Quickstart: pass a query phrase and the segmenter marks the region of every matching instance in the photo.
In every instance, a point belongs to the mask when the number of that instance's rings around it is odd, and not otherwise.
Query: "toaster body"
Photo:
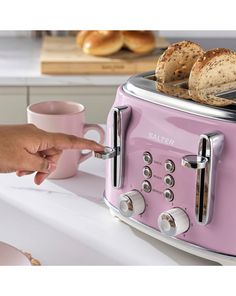
[[[106,182],[104,196],[106,204],[110,207],[112,213],[129,224],[157,238],[191,253],[220,262],[236,263],[236,172],[235,168],[236,128],[236,116],[234,106],[222,109],[214,107],[204,106],[191,101],[168,96],[156,91],[152,73],[145,73],[131,78],[126,84],[119,87],[114,104],[109,114],[107,122],[107,145],[115,149],[115,155],[106,160]]]

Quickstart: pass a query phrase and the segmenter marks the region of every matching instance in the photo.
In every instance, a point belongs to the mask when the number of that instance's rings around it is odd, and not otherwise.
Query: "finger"
[[[54,149],[56,148],[52,148],[44,151],[41,151],[34,155],[40,156],[42,158],[46,159],[51,163],[56,165],[57,162],[62,152],[62,150]],[[35,171],[19,170],[17,170],[16,173],[16,175],[20,177],[25,175],[29,175],[35,173]],[[49,165],[49,171],[51,171],[51,167]]]
[[[40,185],[54,170],[55,172],[56,166],[52,166],[49,173],[47,173],[37,172],[34,178],[34,180],[35,184]]]
[[[63,151],[60,149],[58,149],[53,147],[51,148],[50,148],[46,150],[41,151],[39,152],[41,156],[46,157],[55,155],[59,155],[60,156]]]
[[[33,171],[16,171],[16,175],[19,177],[32,174],[35,172]]]
[[[35,176],[34,181],[37,185],[40,185],[56,168],[57,163],[63,151],[55,148],[52,148],[41,152],[47,159],[53,163],[53,166],[50,167],[50,172],[46,173],[41,172],[37,172]]]
[[[49,174],[37,172],[34,178],[34,181],[36,185],[40,185],[49,175]]]
[[[100,144],[95,141],[78,137],[77,137],[73,135],[69,135],[61,133],[50,134],[53,138],[54,143],[54,147],[62,150],[65,149],[79,149],[81,150],[86,149],[96,151],[102,151],[104,150],[104,146]]]
[[[44,156],[44,158],[45,158],[49,161],[56,165],[57,165],[58,161],[60,157],[63,152],[64,151],[54,148],[50,148],[52,149],[45,150],[41,152]]]
[[[37,171],[46,173],[50,172],[51,168],[54,164],[53,162],[48,159],[44,157],[40,157],[39,155],[27,153],[26,157],[25,158],[21,169],[17,170],[20,171]]]

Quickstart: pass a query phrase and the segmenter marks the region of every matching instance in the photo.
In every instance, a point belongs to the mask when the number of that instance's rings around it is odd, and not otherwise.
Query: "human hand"
[[[61,154],[64,149],[77,149],[81,150],[85,149],[97,151],[103,151],[104,147],[94,141],[76,137],[76,136],[59,133],[52,133],[43,131],[32,124],[25,124],[23,125],[4,125],[0,126],[0,173],[6,173],[15,172],[19,176],[30,174],[36,172],[34,182],[39,185],[44,181],[49,174],[55,170]]]

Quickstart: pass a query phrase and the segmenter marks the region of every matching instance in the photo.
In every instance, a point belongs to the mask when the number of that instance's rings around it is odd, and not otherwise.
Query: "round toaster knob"
[[[134,215],[142,214],[144,212],[145,208],[145,203],[144,199],[142,195],[139,191],[135,190],[133,190],[131,191],[121,195],[120,194],[118,203],[119,207],[119,210],[122,215],[126,217],[130,217]]]
[[[189,219],[185,211],[180,208],[174,208],[160,214],[159,218],[158,219],[158,224],[160,231],[170,236],[176,236],[187,231],[189,229],[190,223]]]

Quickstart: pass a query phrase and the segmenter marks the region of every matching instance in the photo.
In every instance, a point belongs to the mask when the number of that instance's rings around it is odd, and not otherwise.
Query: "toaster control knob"
[[[131,191],[121,195],[120,194],[118,203],[119,207],[119,210],[122,215],[126,217],[130,217],[134,215],[142,214],[144,212],[145,208],[145,203],[144,199],[142,195],[139,191],[135,190],[133,190]]]
[[[158,219],[158,224],[160,231],[170,236],[176,236],[187,231],[189,229],[190,223],[189,219],[185,211],[180,208],[174,208],[160,214],[159,218]]]

